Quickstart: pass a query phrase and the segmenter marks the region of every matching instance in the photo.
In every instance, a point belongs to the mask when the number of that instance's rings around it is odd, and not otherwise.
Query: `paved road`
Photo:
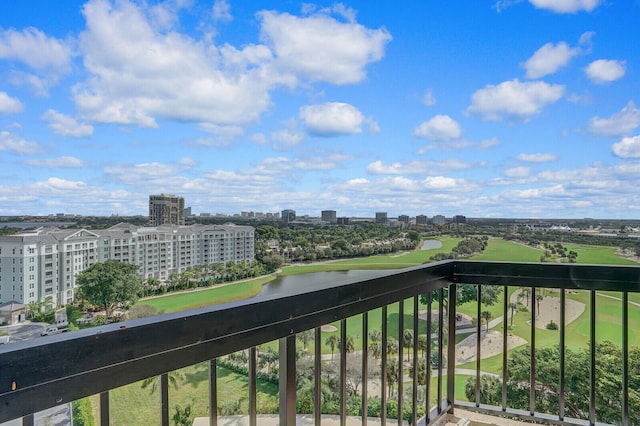
[[[28,322],[23,324],[2,327],[1,330],[9,334],[9,343],[34,339],[35,338],[39,338],[41,333],[47,324],[45,323],[32,323]]]

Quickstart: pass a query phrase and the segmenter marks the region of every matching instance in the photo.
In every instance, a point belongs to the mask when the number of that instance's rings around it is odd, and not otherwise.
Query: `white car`
[[[58,327],[52,326],[50,326],[41,332],[41,336],[45,336],[53,334],[56,334],[62,331],[57,328]]]

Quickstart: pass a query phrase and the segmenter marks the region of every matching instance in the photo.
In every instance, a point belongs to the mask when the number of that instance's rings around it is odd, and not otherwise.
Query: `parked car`
[[[61,329],[55,326],[48,326],[46,329],[41,332],[41,336],[44,336],[51,335],[67,331],[67,328]]]

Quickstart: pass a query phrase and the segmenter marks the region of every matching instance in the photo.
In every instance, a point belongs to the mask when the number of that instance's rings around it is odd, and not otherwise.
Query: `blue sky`
[[[276,212],[290,207],[300,214],[319,215],[322,209],[335,209],[339,216],[372,216],[377,211],[407,215],[463,214],[471,217],[640,218],[640,0],[443,0],[387,2],[356,1],[340,3],[255,2],[177,0],[144,2],[93,0],[86,2],[0,2],[0,215],[41,215],[60,213],[92,215],[147,215],[149,194],[171,193],[183,196],[194,213]]]

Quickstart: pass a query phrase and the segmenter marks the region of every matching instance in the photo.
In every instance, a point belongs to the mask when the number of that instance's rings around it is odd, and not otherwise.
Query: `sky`
[[[291,1],[175,0],[160,1],[100,0],[51,2],[0,1],[0,216],[66,214],[95,215],[147,215],[149,195],[165,193],[183,196],[194,213],[276,212],[292,208],[300,215],[320,216],[320,210],[336,210],[338,216],[402,215],[551,218],[640,218],[640,0],[440,0],[384,2],[304,3]]]

